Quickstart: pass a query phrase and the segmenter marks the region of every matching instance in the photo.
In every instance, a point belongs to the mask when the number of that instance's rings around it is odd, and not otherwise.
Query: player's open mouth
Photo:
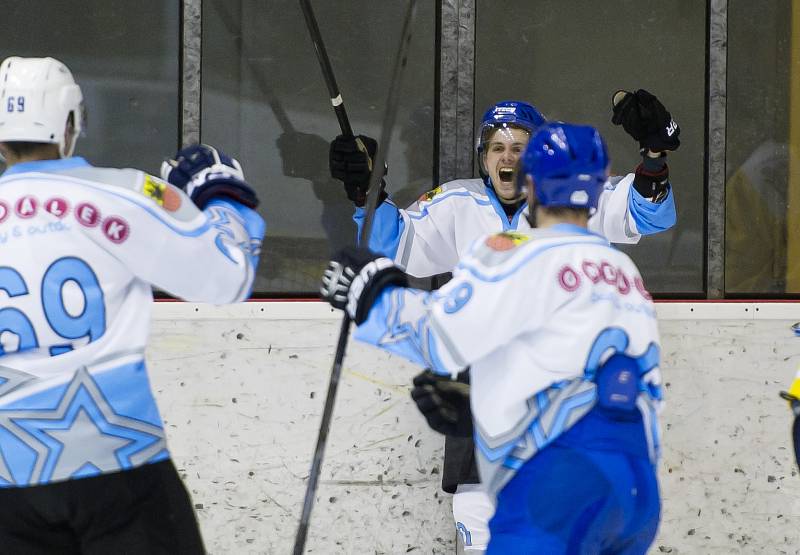
[[[505,183],[511,183],[513,179],[514,172],[513,168],[500,168],[498,171],[498,175],[500,180]]]

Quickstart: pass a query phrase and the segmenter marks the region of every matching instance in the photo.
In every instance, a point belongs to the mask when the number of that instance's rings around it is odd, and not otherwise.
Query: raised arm
[[[634,92],[619,90],[612,97],[613,112],[612,123],[623,126],[626,132],[639,143],[639,151],[643,159],[633,173],[622,177],[616,177],[609,180],[601,197],[597,212],[590,222],[590,229],[600,233],[615,243],[637,243],[641,236],[662,232],[674,226],[677,216],[667,162],[667,152],[676,150],[680,145],[680,128],[664,105],[653,95],[647,91],[640,89]]]
[[[162,173],[170,184],[143,173],[139,194],[132,193],[119,205],[138,229],[132,229],[112,254],[123,260],[133,273],[145,281],[185,300],[223,304],[245,300],[250,294],[265,229],[264,221],[254,210],[258,201],[252,188],[245,182],[238,162],[205,145],[193,145],[178,152],[175,158],[165,163]]]

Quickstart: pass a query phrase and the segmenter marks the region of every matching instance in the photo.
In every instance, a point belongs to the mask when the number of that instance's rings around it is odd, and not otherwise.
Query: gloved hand
[[[461,437],[470,437],[473,433],[473,427],[470,409],[469,384],[458,382],[434,373],[428,369],[414,377],[411,393],[412,398],[432,429],[442,434]]]
[[[669,169],[666,162],[666,152],[657,157],[652,157],[645,151],[642,156],[644,161],[636,167],[633,186],[643,197],[647,198],[656,203],[663,201],[666,197],[669,191]]]
[[[643,89],[632,92],[622,90],[616,91],[612,97],[613,114],[612,123],[616,125],[621,125],[629,135],[638,141],[641,149],[648,149],[653,152],[674,151],[680,146],[679,134],[681,129],[661,102],[654,95]]]
[[[259,202],[254,189],[245,182],[241,166],[238,161],[211,146],[203,144],[192,144],[178,151],[174,158],[165,160],[161,167],[161,178],[186,192],[197,207],[202,210],[214,197],[227,197],[250,208],[256,208]]]
[[[374,139],[364,135],[359,135],[355,137],[347,137],[340,135],[330,143],[329,160],[330,173],[332,177],[343,182],[347,196],[356,206],[363,207],[365,203],[372,169],[372,164],[377,148],[377,143]],[[379,203],[385,200],[387,194],[383,191]]]
[[[389,259],[364,248],[346,247],[335,254],[324,272],[320,289],[320,297],[336,308],[345,310],[358,326],[367,319],[370,309],[384,288],[390,285],[408,286],[408,276]]]

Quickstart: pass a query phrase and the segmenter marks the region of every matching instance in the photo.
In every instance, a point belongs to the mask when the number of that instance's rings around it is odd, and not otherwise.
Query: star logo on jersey
[[[80,368],[66,388],[58,404],[53,409],[0,409],[0,428],[5,432],[0,439],[0,451],[4,464],[0,466],[0,478],[11,484],[36,484],[103,472],[111,472],[140,465],[166,450],[165,434],[161,428],[138,419],[120,415],[113,409],[92,377],[85,368]],[[27,449],[19,448],[21,442]]]
[[[36,379],[36,376],[14,369],[4,366],[0,366],[0,397],[10,393],[22,386]],[[9,483],[13,483],[13,478],[6,459],[0,449],[0,482]]]
[[[175,212],[180,208],[182,200],[180,195],[174,187],[164,182],[157,180],[146,174],[142,190],[143,194],[156,202],[161,207],[170,212]]]
[[[424,202],[432,200],[435,196],[442,192],[442,187],[440,186],[434,189],[423,194],[419,197],[418,202]]]
[[[0,398],[10,393],[25,384],[38,378],[35,375],[31,374],[5,366],[0,366]]]
[[[490,248],[496,251],[507,251],[517,247],[530,239],[530,236],[524,234],[513,232],[503,232],[492,236],[487,239],[485,244]]]

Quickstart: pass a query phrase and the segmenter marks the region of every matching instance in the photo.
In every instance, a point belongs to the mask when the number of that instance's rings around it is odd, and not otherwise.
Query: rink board
[[[302,302],[255,302],[220,308],[188,303],[156,303],[149,358],[151,378],[165,422],[172,454],[191,492],[209,553],[290,553],[322,410],[341,316],[320,302]],[[796,553],[800,542],[800,480],[796,475],[789,432],[792,417],[777,391],[788,386],[800,361],[800,338],[795,338],[788,326],[800,319],[800,303],[659,303],[667,402],[662,419],[664,453],[660,474],[663,497],[663,520],[652,553]],[[417,367],[364,345],[349,344],[307,547],[307,553],[453,553],[454,534],[450,513],[450,496],[440,491],[442,438],[429,431],[408,397],[408,385]]]

